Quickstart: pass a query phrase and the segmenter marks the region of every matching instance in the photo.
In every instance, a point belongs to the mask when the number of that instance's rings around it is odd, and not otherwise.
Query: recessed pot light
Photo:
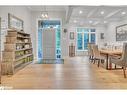
[[[107,21],[104,21],[104,23],[107,23]]]
[[[99,12],[103,15],[104,13],[104,11]]]
[[[74,19],[74,23],[77,23],[76,19],[75,21]]]
[[[89,21],[89,23],[92,23],[94,21]]]
[[[84,12],[80,10],[79,13],[80,14],[82,14]]]
[[[123,11],[123,12],[120,13],[123,15],[125,15],[127,13]]]

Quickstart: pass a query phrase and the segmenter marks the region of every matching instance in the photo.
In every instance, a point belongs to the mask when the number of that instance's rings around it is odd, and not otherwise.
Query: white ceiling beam
[[[72,6],[68,6],[67,10],[66,11],[66,16],[65,20],[66,18],[66,23],[68,23],[72,14],[73,10],[73,7]]]
[[[104,19],[112,17],[114,15],[122,10],[123,9],[119,9],[115,11],[110,13],[106,16],[105,15]]]
[[[99,22],[100,21],[95,21],[97,22],[93,23],[93,25],[97,25]]]
[[[87,18],[74,16],[73,17],[72,16],[70,20],[75,20],[73,19],[80,20],[84,21],[83,20],[85,21],[86,20],[91,20],[96,21],[105,20],[105,18],[98,18],[100,17],[96,18]],[[121,19],[119,18],[107,18],[107,20],[112,20],[110,21],[114,20],[116,20],[114,21]]]
[[[75,19],[78,20],[101,20],[101,18],[88,18],[82,17],[74,16],[70,18],[72,19],[71,20]]]

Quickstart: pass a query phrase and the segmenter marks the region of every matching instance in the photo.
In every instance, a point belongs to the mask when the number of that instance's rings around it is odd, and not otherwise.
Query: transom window
[[[95,34],[96,30],[92,28],[77,28],[77,50],[87,50],[88,48],[88,43],[95,43],[96,39],[96,32]]]

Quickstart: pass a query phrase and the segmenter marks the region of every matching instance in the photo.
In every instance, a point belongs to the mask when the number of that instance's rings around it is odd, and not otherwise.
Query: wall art
[[[23,20],[22,20],[15,16],[9,13],[8,14],[8,29],[12,29],[23,30],[21,31],[25,30],[23,28],[23,24],[24,24]]]
[[[127,41],[127,24],[122,25],[118,26],[116,28],[116,41]]]

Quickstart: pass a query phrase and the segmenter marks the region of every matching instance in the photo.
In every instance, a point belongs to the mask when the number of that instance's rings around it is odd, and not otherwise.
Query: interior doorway
[[[39,20],[38,23],[38,59],[43,59],[44,58],[44,54],[42,53],[46,53],[44,51],[44,46],[43,41],[44,43],[43,38],[44,35],[43,34],[44,31],[50,29],[48,30],[53,29],[55,32],[55,38],[54,42],[55,46],[55,57],[53,58],[57,59],[61,59],[61,21],[59,20]],[[50,37],[51,39],[50,35],[49,38],[47,34],[46,38],[47,37],[46,39],[50,41]]]

